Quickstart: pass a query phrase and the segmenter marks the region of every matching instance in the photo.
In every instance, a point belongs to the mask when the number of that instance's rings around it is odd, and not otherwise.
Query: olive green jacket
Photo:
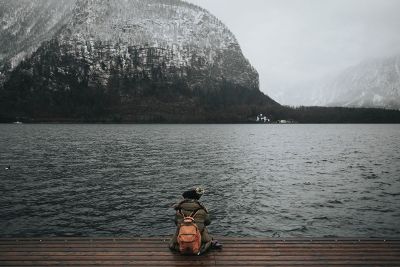
[[[173,206],[176,211],[175,216],[175,224],[178,226],[182,223],[183,219],[181,212],[186,216],[190,216],[193,212],[197,210],[197,211],[194,217],[196,225],[198,227],[202,237],[202,242],[203,246],[205,246],[204,250],[208,249],[211,243],[212,238],[208,233],[206,226],[208,226],[211,222],[207,209],[197,200],[186,199],[177,204]],[[170,241],[169,247],[176,250],[178,249],[177,238],[179,228],[177,226],[177,230],[173,236]]]
[[[175,224],[178,226],[183,221],[183,217],[182,214],[185,216],[190,216],[193,212],[197,211],[194,217],[196,225],[198,226],[200,232],[203,232],[204,228],[210,224],[211,223],[209,215],[207,209],[199,202],[195,200],[187,199],[185,199],[179,203],[174,206],[175,210],[176,210],[175,217]]]

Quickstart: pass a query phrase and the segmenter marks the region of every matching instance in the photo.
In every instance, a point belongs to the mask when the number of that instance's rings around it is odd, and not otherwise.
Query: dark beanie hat
[[[204,192],[205,191],[201,188],[196,188],[188,190],[184,192],[183,192],[182,196],[186,199],[194,199],[199,200],[203,194]]]

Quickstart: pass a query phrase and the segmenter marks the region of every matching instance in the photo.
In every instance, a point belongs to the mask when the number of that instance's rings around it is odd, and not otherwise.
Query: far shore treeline
[[[178,106],[183,103],[163,103],[158,100],[148,99],[130,112],[124,112],[119,109],[115,111],[101,107],[93,110],[92,107],[86,108],[82,107],[72,112],[67,111],[62,114],[43,113],[42,115],[33,115],[22,111],[14,111],[10,113],[2,112],[0,115],[0,123],[9,123],[17,121],[28,123],[260,123],[255,120],[261,114],[269,119],[269,123],[277,123],[282,120],[297,123],[400,123],[400,111],[374,108],[355,108],[333,107],[292,107],[277,105],[234,105],[230,106],[218,105],[208,105],[197,110],[184,106]],[[150,105],[146,106],[146,103],[157,103]],[[26,107],[31,106],[27,102]]]

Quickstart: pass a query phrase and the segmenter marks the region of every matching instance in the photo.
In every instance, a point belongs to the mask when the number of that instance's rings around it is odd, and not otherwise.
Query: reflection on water
[[[174,231],[171,205],[178,199],[181,192],[194,185],[202,185],[208,190],[202,201],[209,207],[213,220],[210,231],[217,235],[243,236],[400,236],[400,125],[0,125],[0,220],[1,236],[51,236],[55,235],[112,236],[149,236],[168,235]],[[10,164],[11,170],[4,170]]]

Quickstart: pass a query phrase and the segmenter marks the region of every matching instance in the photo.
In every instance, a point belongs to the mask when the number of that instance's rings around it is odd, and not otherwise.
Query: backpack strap
[[[203,209],[202,208],[198,208],[200,209],[197,209],[191,213],[193,214],[190,215],[190,217],[194,218],[199,210]]]
[[[183,218],[190,217],[194,219],[194,218],[199,210],[201,210],[204,208],[199,208],[195,210],[188,216],[185,216],[182,211],[182,209],[179,209],[179,213],[181,214]]]
[[[201,207],[198,209],[203,209],[207,214],[208,212],[208,210],[197,200],[191,200],[185,199],[183,200],[177,204],[173,206],[175,207],[174,208],[175,210],[179,210],[181,209],[181,205],[184,203],[193,201],[199,205]]]

